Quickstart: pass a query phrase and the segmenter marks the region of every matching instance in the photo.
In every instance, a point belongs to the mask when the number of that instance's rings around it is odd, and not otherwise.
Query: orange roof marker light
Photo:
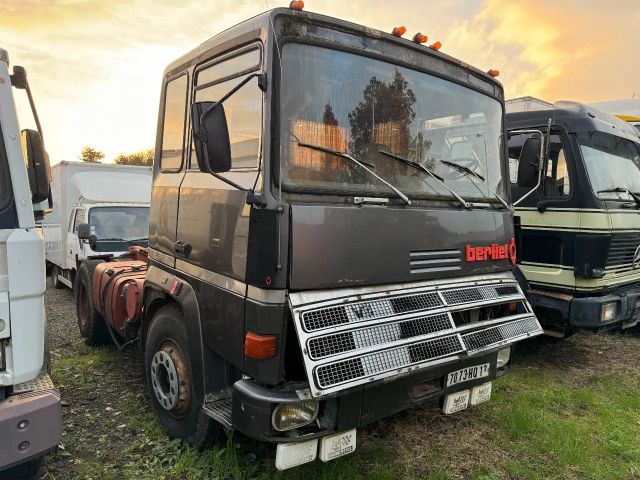
[[[290,2],[289,8],[295,10],[299,10],[299,11],[303,10],[304,6],[304,1],[300,0],[294,0]]]
[[[490,75],[490,76],[495,78],[499,76],[500,74],[499,70],[495,69],[491,69],[486,72]]]
[[[416,43],[422,44],[427,42],[428,38],[427,35],[425,35],[419,32],[414,35],[413,40]]]
[[[407,29],[406,28],[405,26],[396,26],[398,27],[394,27],[392,31],[392,35],[397,37],[401,37],[405,34]]]
[[[430,45],[429,44],[429,48],[433,49],[437,51],[442,47],[442,43],[440,41],[436,41],[436,42]]]

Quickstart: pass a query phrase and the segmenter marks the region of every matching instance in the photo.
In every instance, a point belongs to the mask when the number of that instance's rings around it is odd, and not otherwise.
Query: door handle
[[[178,255],[180,255],[186,258],[188,258],[192,250],[192,247],[190,243],[181,241],[176,241],[174,244],[174,252]]]

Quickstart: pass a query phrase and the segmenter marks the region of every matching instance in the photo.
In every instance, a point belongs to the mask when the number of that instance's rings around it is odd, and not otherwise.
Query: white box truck
[[[44,216],[42,226],[44,235],[47,266],[51,268],[51,282],[56,289],[65,286],[72,288],[79,265],[88,258],[108,258],[125,253],[130,245],[147,246],[148,242],[149,205],[151,194],[151,167],[63,161],[51,167],[53,210]],[[90,240],[81,240],[78,236],[78,228],[83,224],[89,225]]]
[[[35,228],[34,207],[49,197],[49,166],[35,109],[24,69],[15,65],[10,76],[8,53],[0,48],[0,479],[17,480],[32,478],[38,474],[40,458],[43,454],[56,448],[61,439],[62,429],[60,395],[53,385],[49,376],[44,302],[45,282],[43,235]],[[39,130],[19,130],[12,88],[26,90]]]

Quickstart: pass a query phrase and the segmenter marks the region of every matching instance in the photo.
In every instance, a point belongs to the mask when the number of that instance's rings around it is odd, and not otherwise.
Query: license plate
[[[319,456],[322,462],[326,462],[351,453],[356,450],[356,429],[352,429],[352,430],[335,435],[325,437],[321,439]]]
[[[453,393],[446,396],[444,401],[443,408],[443,412],[448,415],[458,412],[467,408],[469,403],[470,394],[470,390],[465,390]]]
[[[469,381],[489,376],[489,362],[484,364],[464,368],[450,373],[449,372],[447,379],[446,386],[449,387]]]
[[[287,443],[279,443],[277,446],[275,463],[277,470],[284,470],[306,463],[311,462],[316,459],[318,447],[318,439],[313,439],[305,442]]]

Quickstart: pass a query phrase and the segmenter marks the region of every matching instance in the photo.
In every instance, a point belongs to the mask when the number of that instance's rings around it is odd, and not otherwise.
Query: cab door
[[[572,290],[575,284],[574,269],[574,256],[575,238],[580,228],[580,211],[575,199],[575,177],[571,145],[567,136],[559,129],[552,129],[547,139],[549,143],[547,157],[543,166],[542,182],[537,190],[516,207],[514,219],[517,235],[518,262],[528,281],[533,285]],[[524,136],[520,134],[509,141],[510,169],[517,169]],[[517,201],[529,191],[530,187],[517,185],[517,175],[511,174],[513,201]]]
[[[159,132],[163,132],[156,145],[156,161],[154,161],[154,173],[149,224],[149,255],[151,259],[173,268],[175,264],[175,249],[177,222],[179,191],[180,185],[184,177],[184,145],[186,113],[187,109],[188,79],[187,73],[182,73],[172,78],[169,78],[164,87],[159,124]]]
[[[73,209],[68,226],[66,251],[66,263],[65,268],[69,269],[76,268],[78,259],[84,259],[83,250],[84,246],[78,237],[78,225],[85,222],[85,209],[83,208],[77,207]]]
[[[259,154],[261,146],[263,95],[255,77],[224,102],[224,106],[230,138],[232,161],[231,171],[220,174],[221,179],[199,170],[192,146],[189,167],[181,184],[176,245],[176,269],[196,278],[201,314],[204,345],[236,365],[241,365],[243,360],[244,330],[244,301],[246,294],[245,274],[247,254],[250,206],[246,204],[247,193],[226,182],[225,178],[247,190],[253,188],[259,177]],[[194,76],[194,101],[217,101],[261,66],[261,49],[259,45],[253,45],[215,59],[196,69]]]

